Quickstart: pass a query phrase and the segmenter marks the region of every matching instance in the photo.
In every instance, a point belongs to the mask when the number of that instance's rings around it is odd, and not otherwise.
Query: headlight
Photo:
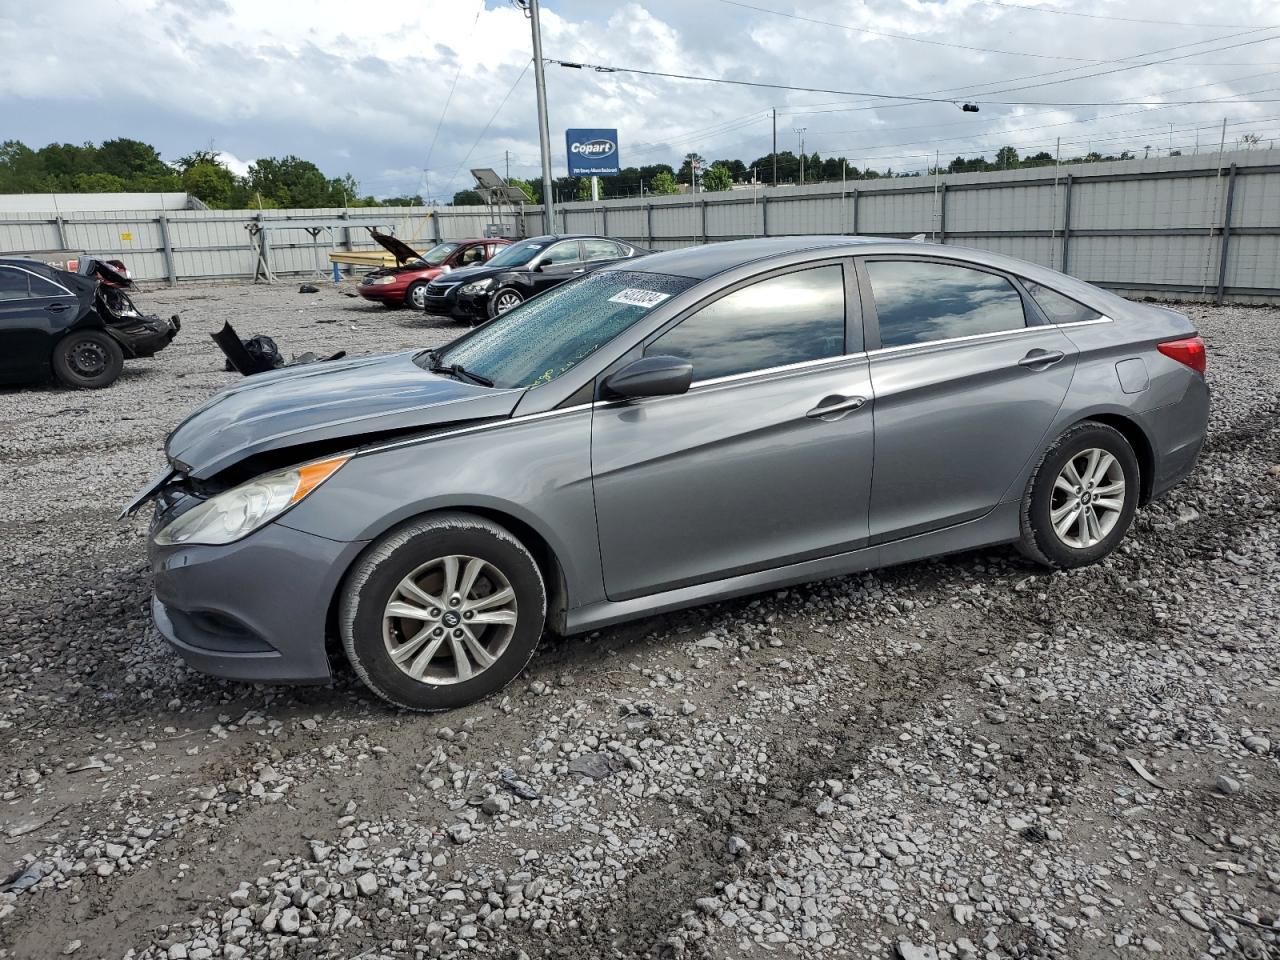
[[[486,278],[465,285],[461,288],[460,293],[469,294],[480,293],[492,285],[493,281],[491,278]]]
[[[158,532],[154,541],[159,545],[197,544],[218,545],[230,543],[247,535],[273,519],[304,498],[347,462],[349,456],[340,456],[266,474],[215,496],[187,512]]]
[[[393,275],[388,275],[371,278],[372,279],[366,278],[366,283],[370,285],[384,285],[394,283],[397,278]]]

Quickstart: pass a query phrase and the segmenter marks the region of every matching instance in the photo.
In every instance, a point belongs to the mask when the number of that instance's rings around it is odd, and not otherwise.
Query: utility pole
[[[509,150],[504,150],[505,170],[505,180],[509,183],[510,178],[509,165]]]
[[[793,128],[794,132],[798,135],[799,153],[799,185],[804,186],[804,165],[805,161],[804,140],[804,134],[807,128],[803,127],[799,128]]]
[[[540,142],[543,188],[543,207],[544,229],[547,234],[553,233],[553,195],[549,127],[544,66],[540,28],[539,0],[516,0],[530,18],[531,26]]]
[[[772,155],[773,169],[772,184],[775,188],[778,182],[777,177],[777,110],[775,106],[772,111],[773,127],[773,144]]]

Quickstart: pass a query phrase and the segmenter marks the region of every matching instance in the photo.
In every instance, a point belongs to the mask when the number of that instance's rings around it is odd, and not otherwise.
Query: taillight
[[[1189,367],[1199,373],[1204,374],[1206,367],[1206,351],[1203,339],[1199,335],[1165,342],[1157,344],[1158,351],[1168,357]]]

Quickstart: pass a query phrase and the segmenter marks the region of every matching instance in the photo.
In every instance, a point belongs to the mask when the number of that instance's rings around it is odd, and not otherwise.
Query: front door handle
[[[46,312],[57,313],[61,313],[68,309],[68,305],[63,303],[56,303],[45,306]]]
[[[866,403],[866,398],[859,396],[848,398],[838,395],[831,395],[826,397],[816,406],[806,413],[806,417],[811,419],[834,420],[839,419],[843,415],[858,409]]]
[[[581,274],[586,272],[586,267],[582,268],[573,269],[572,273],[577,274]]]
[[[1019,365],[1034,369],[1044,369],[1064,359],[1065,353],[1061,351],[1049,351],[1041,349],[1034,349],[1027,353],[1023,358],[1018,361]]]

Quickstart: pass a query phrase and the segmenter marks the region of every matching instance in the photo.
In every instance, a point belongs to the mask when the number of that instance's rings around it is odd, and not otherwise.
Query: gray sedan
[[[1208,412],[1204,344],[1185,315],[1133,302],[1034,264],[951,246],[840,237],[795,237],[748,240],[661,253],[615,265],[542,294],[443,348],[299,367],[256,376],[213,397],[170,434],[165,471],[130,506],[157,500],[151,540],[156,623],[191,665],[218,675],[254,681],[321,681],[331,676],[330,637],[371,690],[403,708],[430,710],[458,707],[496,691],[522,671],[545,628],[568,634],[690,605],[960,550],[1013,542],[1038,564],[1061,569],[1097,562],[1117,547],[1138,509],[1189,474],[1204,439]]]

